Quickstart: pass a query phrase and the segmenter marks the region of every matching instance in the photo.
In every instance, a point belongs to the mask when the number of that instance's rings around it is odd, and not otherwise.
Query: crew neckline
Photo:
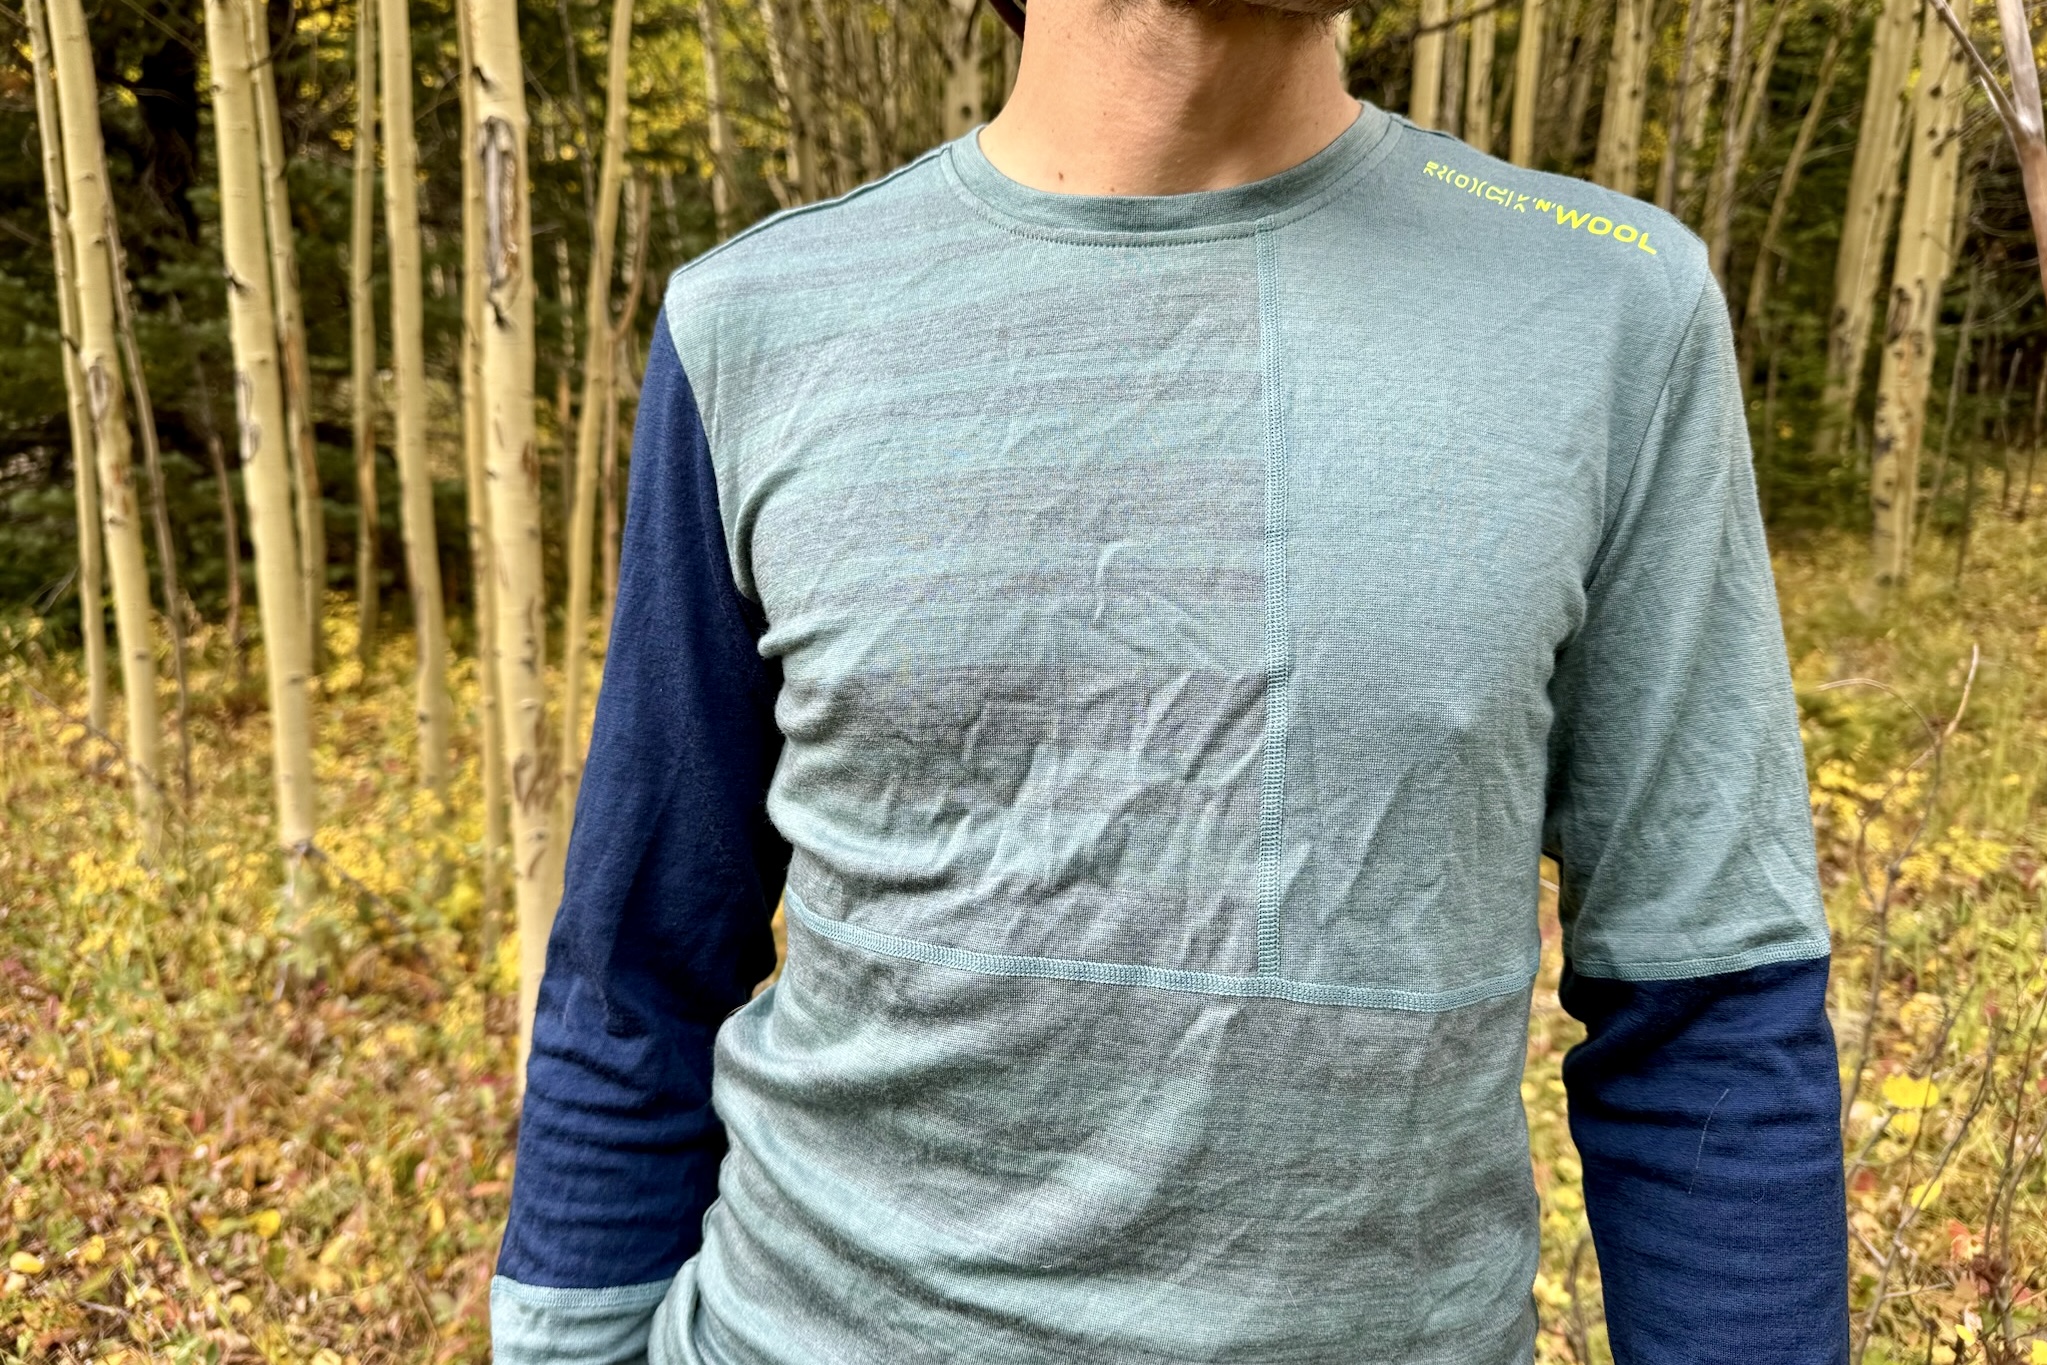
[[[1269,177],[1228,188],[1160,195],[1080,195],[1037,189],[1010,178],[989,160],[979,145],[980,126],[948,145],[946,163],[958,187],[999,216],[1039,229],[1093,236],[1127,237],[1201,235],[1247,227],[1311,207],[1323,194],[1386,146],[1395,119],[1369,102],[1359,100],[1359,114],[1345,130],[1314,155]]]

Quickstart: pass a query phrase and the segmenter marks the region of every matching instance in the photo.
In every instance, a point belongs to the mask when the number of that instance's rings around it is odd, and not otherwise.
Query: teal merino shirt
[[[1564,1069],[1617,1361],[1844,1361],[1845,1257],[1834,1043],[1824,1013],[1826,958],[1802,759],[1725,310],[1697,242],[1653,207],[1576,182],[1513,168],[1370,107],[1329,148],[1277,177],[1229,190],[1152,198],[1054,196],[1008,181],[967,136],[844,198],[782,214],[679,270],[668,289],[636,432],[618,613],[540,1003],[493,1321],[500,1361],[750,1365],[1205,1361],[1519,1364],[1533,1352],[1538,1215],[1519,1089],[1537,950],[1538,859],[1560,865],[1568,1007],[1589,1027]],[[768,990],[769,919],[787,905],[787,968]]]

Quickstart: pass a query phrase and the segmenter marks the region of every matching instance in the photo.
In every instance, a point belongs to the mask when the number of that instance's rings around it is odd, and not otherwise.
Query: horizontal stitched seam
[[[671,1279],[636,1285],[581,1288],[530,1285],[501,1276],[494,1276],[491,1283],[491,1293],[534,1307],[559,1308],[639,1307],[657,1302],[664,1297],[673,1283]]]
[[[1419,992],[1383,988],[1328,985],[1273,976],[1241,976],[1072,959],[988,954],[904,938],[821,916],[806,908],[794,891],[784,891],[788,910],[804,927],[827,939],[879,954],[985,975],[1142,987],[1225,997],[1278,999],[1300,1004],[1342,1006],[1422,1013],[1445,1012],[1526,990],[1535,976],[1535,965],[1451,991]]]
[[[1820,938],[1768,945],[1738,953],[1668,962],[1637,964],[1571,960],[1572,970],[1579,976],[1626,981],[1665,981],[1724,974],[1782,962],[1823,958],[1831,953],[1831,940]]]

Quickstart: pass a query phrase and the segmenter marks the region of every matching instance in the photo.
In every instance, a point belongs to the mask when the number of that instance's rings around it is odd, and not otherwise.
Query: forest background
[[[483,0],[198,2],[7,0],[0,11],[0,820],[0,1359],[364,1362],[485,1359],[487,1283],[510,1177],[521,1029],[608,615],[636,371],[665,273],[751,221],[874,178],[1000,109],[1018,44],[973,0]],[[1976,72],[1918,0],[1384,0],[1340,19],[1331,46],[1355,93],[1523,164],[1594,179],[1670,208],[1705,237],[1739,336],[1758,484],[1776,552],[1837,960],[1831,1005],[1842,1046],[1857,1361],[2047,1365],[2047,918],[2041,790],[2047,769],[2047,542],[2034,515],[2047,394],[2047,314],[2021,162],[1991,89],[2026,110],[1994,10],[1948,12],[1986,58]],[[1555,1003],[1559,948],[1551,904],[1524,1091],[1543,1209],[1540,1360],[1610,1361],[1557,1066],[1581,1031]],[[526,354],[491,337],[507,244],[523,267]],[[485,440],[486,416],[524,412],[535,459]],[[517,656],[544,661],[529,691],[505,685]]]

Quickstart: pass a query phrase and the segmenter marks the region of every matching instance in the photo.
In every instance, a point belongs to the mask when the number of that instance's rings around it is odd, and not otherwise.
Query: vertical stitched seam
[[[1281,974],[1281,891],[1289,713],[1290,647],[1286,576],[1287,454],[1278,327],[1278,270],[1273,231],[1267,226],[1256,233],[1259,304],[1259,328],[1264,404],[1265,519],[1264,542],[1264,636],[1266,707],[1258,850],[1258,976],[1276,977]]]

